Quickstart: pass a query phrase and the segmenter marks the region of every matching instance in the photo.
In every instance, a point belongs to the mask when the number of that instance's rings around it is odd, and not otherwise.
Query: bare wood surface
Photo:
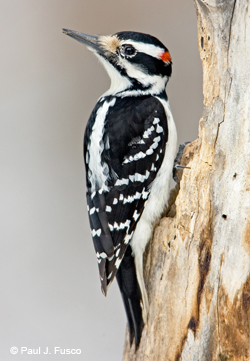
[[[156,228],[145,258],[145,273],[150,305],[148,322],[144,329],[140,346],[136,353],[126,337],[124,353],[124,361],[131,361],[224,360],[250,360],[250,108],[250,1],[195,0],[198,25],[198,42],[203,68],[204,112],[199,124],[199,138],[185,148],[182,163],[192,168],[183,171],[179,192],[176,199],[173,191],[172,206]]]

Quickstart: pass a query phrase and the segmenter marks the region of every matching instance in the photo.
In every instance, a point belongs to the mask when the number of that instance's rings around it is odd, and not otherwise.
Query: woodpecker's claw
[[[180,182],[178,176],[178,171],[185,169],[183,168],[190,169],[191,169],[191,167],[185,166],[183,166],[179,164],[181,160],[185,146],[190,143],[188,140],[187,142],[180,144],[179,147],[176,157],[174,161],[173,172],[173,178],[176,183],[178,183]]]

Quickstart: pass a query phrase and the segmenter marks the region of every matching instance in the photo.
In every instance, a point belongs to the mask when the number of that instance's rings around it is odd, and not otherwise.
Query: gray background
[[[82,45],[62,34],[61,29],[63,27],[91,34],[108,34],[124,30],[147,32],[159,38],[169,49],[173,59],[173,75],[167,87],[167,91],[179,134],[179,142],[195,139],[202,110],[202,75],[197,46],[196,14],[192,1],[180,0],[127,0],[121,1],[71,0],[0,0],[0,43],[1,47],[0,66],[1,81],[0,114],[0,206],[1,286],[0,309],[1,316],[0,359],[4,361],[15,360],[89,360],[116,361],[122,358],[126,319],[116,282],[111,287],[107,298],[103,297],[100,288],[97,264],[88,225],[84,187],[85,179],[82,155],[82,140],[86,121],[97,99],[109,87],[109,79],[96,58]],[[50,346],[51,355],[11,355],[9,350],[11,346],[34,348]],[[82,349],[81,356],[52,355],[54,346]]]

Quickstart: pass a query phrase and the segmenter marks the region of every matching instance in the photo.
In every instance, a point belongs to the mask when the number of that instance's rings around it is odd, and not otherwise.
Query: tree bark
[[[204,112],[199,125],[199,139],[186,146],[181,163],[192,168],[183,171],[179,192],[175,200],[172,192],[173,199],[166,215],[155,229],[153,240],[149,244],[145,260],[145,275],[150,305],[148,322],[144,329],[140,345],[136,353],[134,347],[130,347],[127,334],[125,344],[124,361],[132,361],[223,360],[250,360],[250,108],[250,0],[195,0],[198,23],[198,44],[203,67]]]

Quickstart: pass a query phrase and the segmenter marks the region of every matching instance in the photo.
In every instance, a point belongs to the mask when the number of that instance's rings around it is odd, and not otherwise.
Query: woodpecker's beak
[[[64,34],[65,34],[80,42],[84,44],[92,50],[96,50],[98,53],[102,52],[99,44],[98,43],[98,38],[97,36],[93,36],[75,31],[66,29],[62,29]]]

